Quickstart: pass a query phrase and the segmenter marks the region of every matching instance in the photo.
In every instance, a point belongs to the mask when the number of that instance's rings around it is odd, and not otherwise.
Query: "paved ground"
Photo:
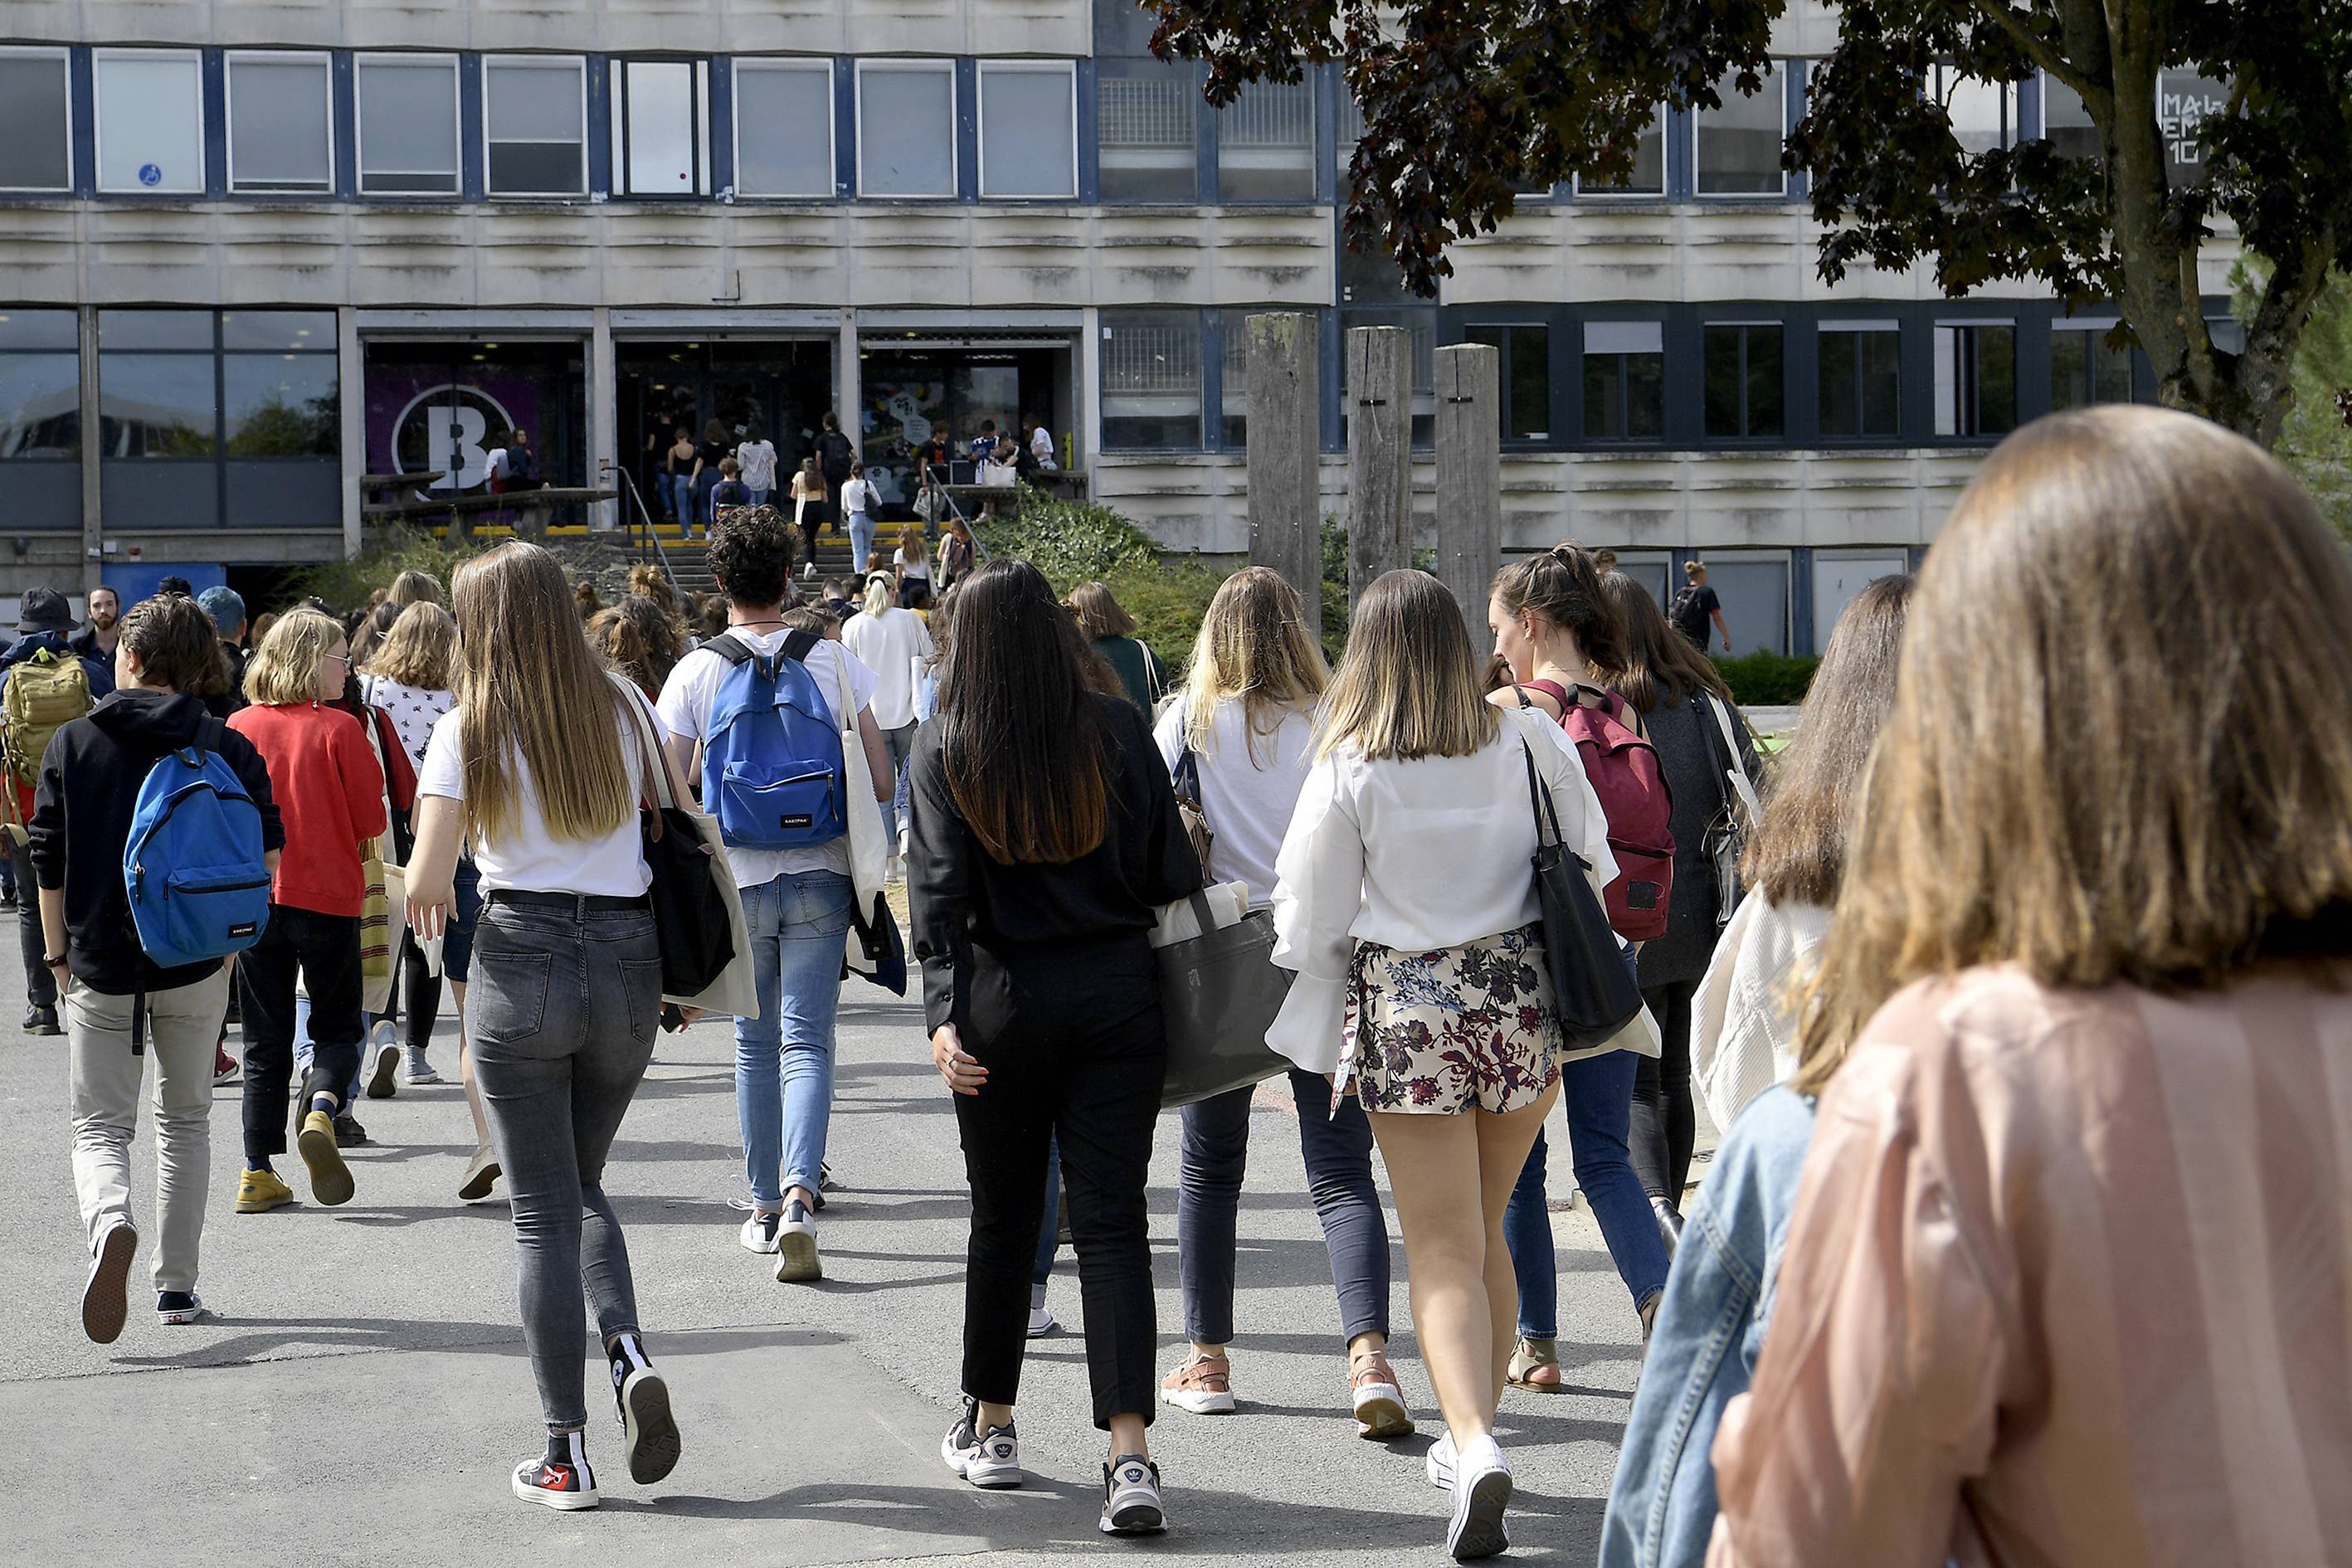
[[[360,1194],[348,1207],[234,1215],[238,1089],[215,1093],[214,1186],[201,1289],[222,1322],[161,1330],[139,1296],[123,1338],[101,1350],[80,1335],[76,1307],[87,1261],[68,1174],[63,1041],[17,1038],[22,982],[11,959],[0,985],[0,1184],[16,1198],[16,1238],[0,1289],[0,1412],[15,1472],[0,1559],[11,1563],[520,1565],[578,1549],[604,1563],[814,1564],[971,1558],[1023,1563],[1118,1550],[1094,1534],[1099,1447],[1088,1426],[1082,1342],[1070,1332],[1034,1344],[1019,1417],[1031,1483],[1021,1492],[979,1496],[953,1481],[936,1454],[954,1406],[966,1203],[951,1114],[908,1005],[856,983],[845,999],[833,1164],[847,1184],[825,1215],[822,1285],[782,1287],[735,1243],[740,1172],[725,1023],[664,1039],[607,1177],[629,1235],[651,1348],[673,1383],[687,1454],[667,1484],[640,1489],[611,1464],[601,1512],[562,1517],[511,1500],[506,1474],[541,1437],[516,1319],[514,1259],[504,1204],[460,1205],[452,1194],[470,1138],[456,1084],[360,1107],[376,1144],[352,1156]],[[1158,1562],[1438,1563],[1443,1498],[1421,1479],[1425,1435],[1384,1448],[1351,1436],[1325,1256],[1307,1201],[1286,1097],[1260,1105],[1243,1210],[1236,1416],[1166,1415],[1153,1434],[1169,1487],[1171,1531],[1133,1550]],[[1510,1397],[1501,1429],[1518,1478],[1516,1561],[1590,1563],[1633,1377],[1636,1323],[1584,1211],[1556,1204],[1568,1394]],[[1160,1122],[1150,1195],[1165,1370],[1176,1353],[1174,1121]],[[1426,1434],[1437,1426],[1409,1330],[1402,1247],[1397,1249],[1396,1361]],[[1078,1318],[1074,1265],[1066,1252],[1051,1292],[1057,1314]],[[134,1211],[151,1212],[152,1149],[141,1127]],[[618,1454],[591,1380],[592,1456]]]

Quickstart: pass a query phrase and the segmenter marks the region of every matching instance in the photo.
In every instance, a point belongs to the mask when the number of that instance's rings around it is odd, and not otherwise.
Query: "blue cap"
[[[224,584],[207,588],[195,597],[198,605],[211,616],[218,633],[226,637],[247,621],[246,606],[240,595]]]

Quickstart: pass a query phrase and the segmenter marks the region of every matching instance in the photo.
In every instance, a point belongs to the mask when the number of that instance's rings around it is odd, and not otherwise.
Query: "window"
[[[613,65],[614,192],[634,196],[687,196],[709,193],[707,127],[708,66],[705,62],[677,60],[625,60]]]
[[[200,193],[205,187],[204,135],[200,58],[195,51],[95,51],[93,57],[99,189],[111,193]]]
[[[2064,83],[2045,74],[2042,79],[2042,132],[2062,155],[2098,163],[2104,162],[2104,145],[2079,94]]]
[[[957,193],[954,66],[949,61],[860,61],[856,70],[859,193],[871,196],[952,198]]]
[[[1964,75],[1955,65],[1940,64],[1934,68],[1933,86],[1937,100],[1944,106],[1953,134],[1963,155],[1975,156],[2015,145],[2018,130],[2017,102],[2014,84],[1982,80]]]
[[[2052,406],[2053,410],[2083,406],[2095,403],[2123,403],[2134,400],[2134,354],[2131,346],[2109,347],[2107,340],[2116,321],[2063,321],[2053,327],[2052,341]]]
[[[1192,450],[1201,447],[1202,390],[1201,324],[1196,312],[1105,312],[1101,346],[1101,440],[1105,448]]]
[[[1936,433],[1940,436],[1974,437],[2004,435],[2016,426],[2015,327],[2011,322],[1939,323],[1934,330],[1935,400]]]
[[[336,458],[340,452],[336,321],[331,312],[236,311],[221,317],[225,449],[229,458],[299,457]]]
[[[79,529],[81,519],[79,458],[82,447],[78,320],[72,310],[29,310],[0,309],[0,492],[7,495],[11,528]]]
[[[1075,68],[1067,62],[982,62],[978,68],[980,195],[991,198],[1076,198],[1076,110]]]
[[[1222,444],[1226,450],[1239,450],[1245,448],[1248,400],[1246,372],[1247,319],[1258,311],[1249,309],[1228,309],[1221,312],[1221,387]]]
[[[232,192],[330,194],[333,189],[332,118],[328,60],[324,55],[274,53],[230,54],[226,60],[226,106],[228,123],[228,181]]]
[[[826,197],[835,194],[832,63],[828,61],[738,60],[733,68],[737,191],[742,195]]]
[[[1717,594],[1727,631],[1735,648],[1740,652],[1788,652],[1790,562],[1785,556],[1762,552],[1710,553],[1706,558],[1710,585]],[[1719,653],[1722,639],[1710,623],[1707,633]]]
[[[1316,198],[1315,128],[1312,94],[1307,83],[1252,82],[1244,86],[1235,102],[1217,112],[1219,197],[1227,201],[1312,201]]]
[[[1630,178],[1623,184],[1606,184],[1579,180],[1578,194],[1584,195],[1663,195],[1664,192],[1664,136],[1665,110],[1660,106],[1641,133]]]
[[[484,59],[484,112],[487,146],[487,187],[491,195],[578,195],[585,193],[585,76],[583,61],[574,57],[494,57]]]
[[[1786,184],[1780,163],[1785,131],[1785,88],[1778,62],[1763,72],[1761,89],[1752,96],[1742,95],[1731,78],[1715,84],[1724,104],[1719,110],[1695,110],[1696,191],[1699,195],[1783,195]]]
[[[1148,62],[1114,68],[1110,62],[1101,62],[1097,81],[1099,194],[1104,201],[1192,202],[1198,198],[1197,157],[1199,108],[1194,74],[1190,65]]]
[[[1900,431],[1900,330],[1894,321],[1823,321],[1817,331],[1820,435],[1832,438],[1892,437]]]
[[[458,125],[457,59],[450,56],[359,56],[355,59],[357,163],[360,191],[367,195],[454,195],[459,194]]]
[[[1654,321],[1590,321],[1585,324],[1583,362],[1584,431],[1587,440],[1604,441],[1661,438],[1664,432],[1664,364],[1662,323]]]
[[[1782,328],[1778,324],[1708,323],[1703,329],[1705,432],[1712,439],[1757,439],[1780,437],[1783,430],[1784,380]]]
[[[1498,384],[1501,390],[1500,431],[1502,440],[1545,441],[1551,438],[1549,329],[1541,324],[1471,325],[1465,334],[1467,342],[1493,346],[1498,350]]]
[[[64,191],[71,186],[70,94],[67,52],[62,48],[0,48],[0,191]]]

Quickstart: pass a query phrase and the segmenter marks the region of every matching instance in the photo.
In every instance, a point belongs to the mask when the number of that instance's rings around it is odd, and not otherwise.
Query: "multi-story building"
[[[1146,15],[1125,0],[726,0],[691,8],[620,0],[0,0],[0,590],[112,580],[134,593],[165,569],[209,581],[356,548],[365,474],[416,473],[421,496],[480,485],[484,454],[508,425],[530,429],[547,479],[582,486],[617,468],[643,487],[676,429],[763,425],[790,461],[835,408],[891,495],[915,443],[942,425],[961,442],[984,420],[1045,422],[1097,496],[1177,548],[1235,553],[1246,546],[1241,319],[1266,307],[1312,311],[1321,322],[1325,493],[1344,512],[1342,332],[1359,323],[1408,326],[1416,339],[1416,434],[1428,437],[1433,348],[1480,340],[1502,353],[1506,547],[1607,543],[1662,589],[1678,561],[1703,551],[1743,647],[1811,648],[1853,585],[1916,555],[1990,441],[2052,405],[2150,395],[2147,368],[2031,289],[1945,300],[1924,274],[1817,279],[1814,224],[1778,155],[1811,58],[1833,44],[1832,14],[1801,4],[1780,26],[1765,92],[1708,113],[1662,113],[1624,189],[1532,191],[1497,233],[1461,246],[1440,300],[1404,296],[1385,260],[1346,253],[1337,237],[1353,109],[1332,68],[1210,109],[1194,68],[1150,58]],[[1950,83],[1963,138],[2092,142],[2078,103],[2038,81],[2006,89]]]

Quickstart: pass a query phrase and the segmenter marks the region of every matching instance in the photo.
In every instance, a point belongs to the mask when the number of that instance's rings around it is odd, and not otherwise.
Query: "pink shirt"
[[[2352,996],[2319,988],[2313,969],[2280,967],[2228,991],[2170,998],[2121,986],[2093,992],[2050,991],[2011,969],[1981,970],[1906,990],[1882,1009],[1822,1100],[1752,1393],[1729,1406],[1713,1448],[1721,1504],[1708,1565],[2056,1568],[2295,1568],[2352,1560]]]

